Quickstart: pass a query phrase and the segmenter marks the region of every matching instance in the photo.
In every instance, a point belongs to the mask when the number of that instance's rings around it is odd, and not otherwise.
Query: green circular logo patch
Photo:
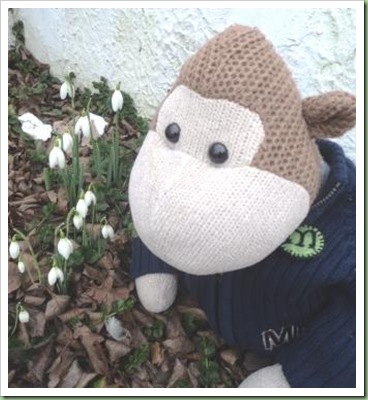
[[[293,234],[289,236],[287,240],[281,247],[289,254],[294,257],[301,258],[309,258],[317,255],[323,250],[324,246],[324,239],[323,235],[317,228],[307,225],[303,225],[293,232]]]

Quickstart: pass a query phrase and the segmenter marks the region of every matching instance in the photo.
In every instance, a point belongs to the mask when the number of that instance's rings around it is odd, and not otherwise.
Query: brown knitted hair
[[[302,101],[299,92],[287,67],[272,45],[258,29],[234,25],[210,40],[193,56],[184,64],[171,92],[179,85],[185,85],[204,97],[214,99],[225,99],[239,104],[259,114],[265,130],[265,137],[251,165],[271,172],[302,185],[310,193],[312,203],[316,196],[321,182],[320,157],[314,138],[339,136],[355,125],[355,97],[343,92],[333,92],[320,96],[315,96]]]

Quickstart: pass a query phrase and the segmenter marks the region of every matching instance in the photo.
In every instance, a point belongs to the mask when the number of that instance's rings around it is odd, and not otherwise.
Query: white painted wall
[[[113,86],[120,80],[124,90],[132,95],[142,115],[150,116],[162,99],[176,76],[182,63],[202,45],[206,40],[233,23],[255,26],[261,29],[272,42],[288,64],[304,97],[332,90],[342,89],[355,93],[355,27],[356,11],[352,9],[306,8],[270,9],[208,9],[190,8],[138,9],[15,9],[14,18],[23,20],[25,27],[26,45],[39,60],[50,64],[52,73],[60,78],[71,70],[77,74],[77,85],[90,85],[91,80],[99,80],[99,76],[105,76]],[[355,130],[342,137],[342,143],[349,157],[355,160]]]

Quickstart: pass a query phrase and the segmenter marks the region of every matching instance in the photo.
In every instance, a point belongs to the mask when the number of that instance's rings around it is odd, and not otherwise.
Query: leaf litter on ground
[[[184,294],[180,295],[174,305],[163,314],[151,314],[140,305],[134,290],[134,283],[129,279],[130,247],[133,233],[127,200],[127,185],[117,201],[100,203],[101,211],[106,213],[116,235],[108,244],[103,255],[92,257],[80,247],[71,285],[71,291],[67,294],[54,293],[51,289],[38,283],[31,256],[25,252],[30,273],[19,274],[16,262],[8,261],[9,332],[14,325],[16,304],[21,301],[30,313],[30,323],[19,323],[16,332],[9,340],[9,364],[8,385],[13,388],[38,387],[52,388],[63,387],[216,387],[237,386],[250,370],[267,364],[252,354],[229,347],[211,331],[203,310]],[[49,142],[34,142],[22,131],[18,116],[29,111],[61,133],[70,123],[71,107],[59,98],[60,81],[50,74],[49,66],[38,62],[21,43],[9,50],[9,107],[8,120],[9,156],[8,160],[9,176],[8,192],[9,210],[9,230],[16,228],[28,233],[28,237],[36,251],[42,272],[45,277],[50,267],[49,262],[54,243],[53,230],[65,218],[68,208],[68,200],[66,192],[54,176],[46,176],[53,188],[45,189],[44,166],[51,148]],[[120,143],[124,150],[124,164],[127,176],[147,129],[147,121],[137,115],[132,99],[124,93],[123,118],[119,127]],[[106,135],[111,135],[113,123],[107,104],[111,92],[105,79],[93,83],[93,91],[90,111],[104,115],[108,123]],[[92,92],[88,89],[76,89],[76,110],[81,112]],[[90,149],[86,147],[83,157],[85,168],[89,168]],[[107,318],[114,318],[115,333],[105,327]],[[87,227],[95,232],[95,238],[99,233],[99,226],[91,226]],[[86,179],[91,181],[91,175],[87,170]]]

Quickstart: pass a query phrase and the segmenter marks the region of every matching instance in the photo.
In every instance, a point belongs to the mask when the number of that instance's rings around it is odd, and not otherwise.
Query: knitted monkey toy
[[[231,345],[273,356],[275,364],[247,376],[241,387],[355,387],[355,168],[337,144],[324,139],[340,136],[355,125],[355,96],[336,91],[302,100],[288,69],[273,47],[257,29],[234,25],[209,41],[184,64],[177,80],[158,111],[136,160],[130,177],[129,198],[133,220],[139,236],[134,242],[131,275],[135,280],[138,296],[144,307],[151,312],[163,312],[174,302],[179,284],[196,299],[207,314],[211,327]]]

